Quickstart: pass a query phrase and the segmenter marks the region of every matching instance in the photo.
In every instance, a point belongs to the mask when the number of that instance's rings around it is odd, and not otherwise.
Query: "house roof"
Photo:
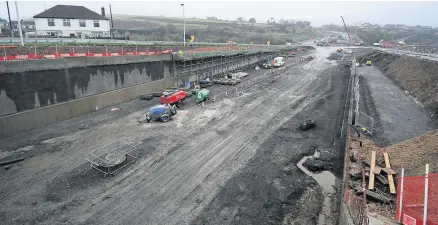
[[[41,13],[34,16],[33,18],[51,18],[72,19],[79,19],[100,20],[109,20],[109,19],[89,9],[82,6],[64,5],[57,5]]]
[[[0,22],[7,22],[7,20],[0,18]]]

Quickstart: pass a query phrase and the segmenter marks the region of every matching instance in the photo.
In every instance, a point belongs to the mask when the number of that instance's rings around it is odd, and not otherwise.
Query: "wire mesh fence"
[[[167,45],[142,45],[138,44],[120,45],[104,45],[88,43],[76,43],[73,45],[65,43],[55,43],[45,45],[36,43],[32,44],[26,44],[25,46],[17,45],[6,45],[0,46],[0,60],[24,60],[31,59],[54,58],[82,56],[95,57],[109,56],[132,55],[142,55],[165,54],[172,52],[174,52],[185,58],[204,57],[214,56],[219,54],[228,55],[242,53],[251,53],[263,51],[272,51],[281,48],[276,46],[256,45],[231,45],[209,46],[203,46],[195,45],[189,46]]]

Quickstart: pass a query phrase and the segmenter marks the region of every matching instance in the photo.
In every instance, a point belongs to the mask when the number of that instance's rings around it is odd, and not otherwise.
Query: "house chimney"
[[[101,14],[104,18],[105,16],[105,8],[103,7],[101,7]]]

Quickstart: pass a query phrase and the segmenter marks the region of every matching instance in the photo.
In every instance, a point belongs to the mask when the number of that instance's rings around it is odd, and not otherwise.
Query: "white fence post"
[[[402,219],[401,220],[402,216],[402,206],[403,202],[404,186],[404,168],[402,168],[401,173],[400,190],[399,195],[400,193],[399,209],[399,215],[398,222],[401,223]]]
[[[428,199],[428,180],[429,168],[429,164],[426,164],[425,179],[424,197],[424,202],[423,219],[423,225],[426,225],[427,223],[427,217]]]

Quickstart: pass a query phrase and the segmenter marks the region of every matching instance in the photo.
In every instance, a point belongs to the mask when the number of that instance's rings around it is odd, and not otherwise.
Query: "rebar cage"
[[[112,175],[121,169],[136,161],[137,157],[135,153],[138,147],[142,142],[134,139],[128,138],[121,138],[121,139],[114,141],[96,148],[92,152],[88,154],[86,160],[91,163],[91,167],[103,173],[105,177],[107,175]]]

